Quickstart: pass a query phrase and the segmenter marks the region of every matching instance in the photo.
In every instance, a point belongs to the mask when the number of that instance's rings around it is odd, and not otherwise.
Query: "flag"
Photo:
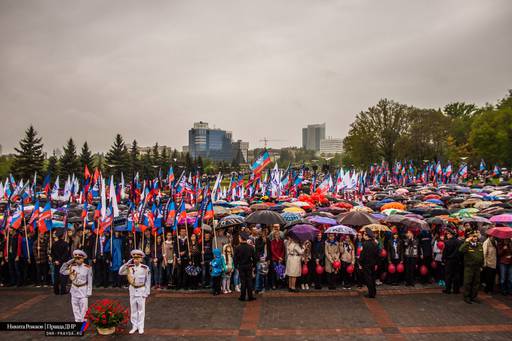
[[[22,206],[18,206],[18,207],[11,217],[11,221],[10,226],[14,229],[18,229],[21,225],[23,218],[23,210]]]
[[[255,173],[259,173],[271,162],[270,157],[270,156],[267,150],[264,150],[260,156],[256,159],[255,160],[251,166],[251,170]]]
[[[91,175],[87,166],[88,165],[85,165],[84,174],[84,179],[88,179],[92,176]]]
[[[482,158],[480,164],[479,169],[480,171],[484,171],[486,169],[486,165],[483,159]]]
[[[36,220],[38,219],[39,215],[39,201],[37,200],[34,206],[34,208],[32,212],[31,216],[29,220],[29,224],[32,225],[33,225]]]
[[[210,200],[206,199],[208,200],[208,204],[207,204],[205,213],[204,214],[204,220],[209,220],[214,218],[214,212],[212,202],[210,198]]]

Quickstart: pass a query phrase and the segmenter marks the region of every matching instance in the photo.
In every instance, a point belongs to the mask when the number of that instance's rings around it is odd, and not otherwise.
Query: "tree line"
[[[359,168],[366,168],[371,164],[385,161],[392,165],[397,160],[407,161],[411,160],[417,164],[429,161],[451,162],[457,164],[463,161],[477,167],[482,159],[489,165],[512,166],[512,89],[507,96],[494,105],[488,104],[481,107],[463,102],[450,103],[441,109],[424,109],[406,105],[387,99],[382,99],[375,105],[357,114],[343,143],[344,151],[342,160],[345,165],[352,165]]]

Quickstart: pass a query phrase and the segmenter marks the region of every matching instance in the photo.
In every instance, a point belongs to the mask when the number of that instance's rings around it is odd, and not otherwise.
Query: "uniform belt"
[[[141,288],[145,286],[145,284],[139,285],[129,284],[136,289]]]
[[[88,284],[86,283],[88,282],[81,284],[72,283],[72,285],[78,288],[82,287]]]

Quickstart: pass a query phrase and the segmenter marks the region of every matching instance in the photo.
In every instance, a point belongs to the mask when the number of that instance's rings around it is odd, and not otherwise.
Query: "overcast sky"
[[[140,145],[152,145],[156,142],[178,148],[188,143],[188,130],[195,121],[204,120],[217,127],[232,131],[235,139],[249,140],[251,148],[262,146],[261,138],[286,140],[269,144],[275,147],[301,144],[301,128],[307,124],[326,122],[328,136],[344,137],[355,115],[385,97],[410,105],[439,108],[452,101],[465,101],[479,104],[494,103],[512,87],[512,0],[423,0],[419,1],[403,0],[260,0],[106,1],[0,0],[0,140],[4,153],[12,150],[25,129],[32,123],[42,136],[47,151],[62,146],[71,135],[80,146],[86,139],[95,152],[107,150],[118,131],[129,141],[136,137]]]

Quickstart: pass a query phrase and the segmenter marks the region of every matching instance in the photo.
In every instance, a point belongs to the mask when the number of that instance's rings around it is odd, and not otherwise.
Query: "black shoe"
[[[468,304],[472,304],[471,300],[469,299],[464,299],[464,302]]]
[[[247,301],[254,301],[257,299],[254,297],[249,297]]]
[[[364,297],[369,298],[375,298],[375,296],[370,296],[370,295],[366,293],[366,294],[363,295]]]
[[[460,291],[459,290],[455,290],[454,289],[453,294],[460,294]]]
[[[241,301],[246,301],[246,299],[241,297],[239,297],[238,300]]]
[[[471,301],[473,303],[481,304],[482,302],[478,299],[476,298],[472,298]]]
[[[451,292],[447,290],[446,290],[441,291],[445,294],[451,294]]]

